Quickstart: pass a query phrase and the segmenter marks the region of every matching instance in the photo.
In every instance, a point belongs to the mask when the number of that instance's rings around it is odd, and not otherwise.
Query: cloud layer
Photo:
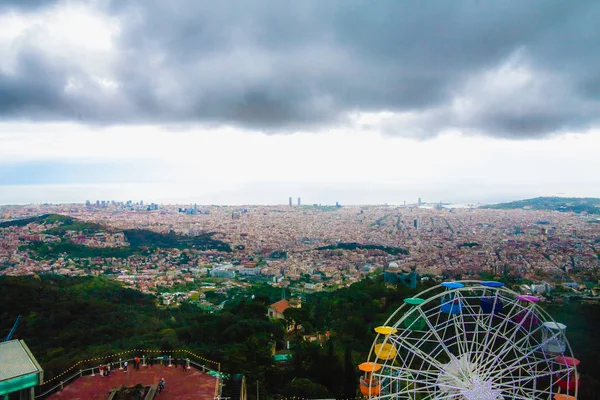
[[[214,2],[190,0],[146,0],[118,1],[98,0],[90,2],[36,2],[0,1],[0,25],[6,27],[0,35],[0,119],[9,120],[76,121],[94,125],[194,123],[228,125],[275,133],[343,126],[378,129],[392,135],[427,139],[448,130],[513,139],[537,138],[566,131],[588,130],[600,124],[600,2],[529,1],[525,2],[439,1],[271,1],[242,1]]]

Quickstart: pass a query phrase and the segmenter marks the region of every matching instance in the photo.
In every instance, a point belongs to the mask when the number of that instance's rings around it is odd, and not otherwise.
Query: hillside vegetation
[[[342,242],[336,244],[325,246],[320,247],[315,250],[355,250],[359,249],[370,250],[379,250],[389,253],[387,254],[397,255],[401,254],[403,255],[407,255],[409,254],[408,250],[401,248],[378,245],[366,244],[361,244],[353,242],[346,243]]]
[[[165,248],[212,250],[230,252],[232,247],[227,243],[212,238],[213,232],[195,236],[189,236],[173,233],[162,233],[141,229],[124,230],[123,233],[130,246],[101,248],[76,244],[67,240],[63,237],[67,231],[78,231],[86,235],[90,235],[101,232],[108,232],[112,230],[100,224],[81,221],[75,218],[54,214],[46,214],[40,216],[23,219],[1,222],[0,228],[21,227],[31,224],[50,225],[57,225],[48,229],[43,233],[61,237],[61,242],[45,243],[47,242],[30,243],[22,247],[30,249],[36,258],[56,258],[65,253],[73,257],[83,258],[96,257],[110,257],[125,258],[134,254],[138,254],[148,249]]]
[[[221,313],[207,313],[192,305],[184,304],[177,308],[158,307],[154,297],[124,287],[119,283],[100,277],[70,278],[52,275],[44,275],[37,277],[0,277],[0,333],[7,334],[18,314],[24,317],[14,337],[25,340],[42,365],[47,378],[57,375],[81,359],[105,356],[121,350],[140,348],[169,350],[188,349],[209,359],[219,361],[224,372],[246,374],[250,398],[256,392],[255,383],[260,382],[261,395],[266,398],[275,396],[313,398],[355,398],[359,376],[356,366],[365,360],[375,335],[372,328],[383,324],[404,299],[426,288],[421,286],[414,290],[401,286],[390,288],[385,286],[381,277],[370,278],[338,291],[314,293],[303,299],[302,308],[285,310],[285,317],[304,327],[304,333],[330,332],[330,339],[321,344],[291,338],[293,360],[287,363],[276,364],[270,354],[273,344],[278,350],[285,348],[283,321],[270,321],[266,315],[268,305],[280,299],[280,290],[267,285],[260,285],[234,293]],[[579,400],[596,399],[600,389],[600,373],[595,366],[600,354],[600,346],[593,333],[600,330],[600,314],[597,306],[569,303],[562,306],[547,307],[555,319],[568,325],[568,333],[575,356],[582,361],[580,368],[582,379]]]
[[[69,217],[61,215],[55,214],[45,214],[39,216],[7,221],[0,222],[0,228],[17,227],[25,226],[31,223],[40,224],[68,223],[74,220]]]
[[[600,199],[596,198],[575,198],[553,197],[540,197],[535,198],[484,206],[479,208],[492,209],[522,209],[545,210],[551,210],[565,212],[571,212],[580,213],[585,212],[589,214],[600,214]]]
[[[264,393],[292,396],[325,394],[329,397],[354,397],[357,386],[357,364],[365,360],[374,336],[373,328],[383,323],[402,299],[414,293],[403,288],[397,290],[386,288],[381,279],[367,280],[336,292],[313,294],[303,301],[302,308],[286,311],[286,316],[304,327],[305,333],[330,331],[331,339],[322,347],[315,343],[292,340],[294,359],[289,363],[275,364],[271,356],[272,344],[279,349],[285,348],[284,327],[282,321],[272,321],[266,316],[268,305],[280,299],[280,290],[267,285],[261,285],[239,293],[227,303],[223,312],[213,314],[204,312],[195,306],[184,304],[177,308],[166,308],[155,305],[155,297],[125,288],[120,284],[102,277],[84,277],[70,278],[53,275],[42,275],[38,277],[0,277],[0,332],[7,333],[18,315],[24,316],[15,337],[25,340],[44,368],[47,379],[55,376],[81,359],[108,355],[120,350],[139,348],[159,348],[165,350],[185,348],[220,362],[223,372],[245,374],[250,386],[258,380]]]

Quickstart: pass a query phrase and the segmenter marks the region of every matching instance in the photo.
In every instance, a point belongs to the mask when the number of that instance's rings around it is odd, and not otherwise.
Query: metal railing
[[[113,365],[119,365],[118,370],[123,370],[123,362],[127,361],[129,365],[133,364],[134,357],[124,359],[119,358],[119,362],[114,362],[102,363],[96,366],[80,370],[62,379],[58,380],[54,386],[47,388],[43,388],[45,384],[51,383],[72,369],[73,367],[54,378],[37,387],[42,392],[34,396],[35,399],[43,399],[59,390],[63,390],[65,386],[71,383],[76,379],[87,375],[94,376],[103,372],[100,367],[108,364]],[[209,367],[202,363],[191,359],[185,357],[187,369],[193,367],[216,378],[215,387],[215,399],[219,399],[222,389],[222,381],[220,371]],[[172,366],[174,360],[171,354],[167,356],[149,357],[148,359],[144,354],[140,360],[142,366],[148,366],[147,361],[154,361],[166,366]],[[186,352],[199,359],[216,364],[220,370],[220,364],[196,355],[186,350],[181,352]],[[136,350],[134,350],[125,353],[132,353]]]

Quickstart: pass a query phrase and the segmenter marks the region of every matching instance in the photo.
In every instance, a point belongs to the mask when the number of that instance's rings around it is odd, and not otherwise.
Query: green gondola
[[[426,327],[426,322],[422,316],[417,312],[412,312],[415,306],[422,304],[426,300],[419,298],[406,298],[403,302],[410,306],[410,308],[406,314],[407,314],[402,323],[405,328],[411,330],[422,330]]]

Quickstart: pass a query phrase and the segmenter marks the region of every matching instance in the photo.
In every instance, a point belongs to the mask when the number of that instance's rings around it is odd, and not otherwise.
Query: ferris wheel
[[[384,325],[374,329],[378,334],[371,348],[368,361],[358,366],[365,373],[360,382],[361,391],[366,397],[374,399],[423,400],[443,399],[452,400],[506,400],[510,399],[529,400],[576,400],[579,382],[577,371],[578,360],[574,358],[565,334],[566,326],[553,320],[551,316],[537,305],[539,298],[517,293],[504,287],[502,282],[459,281],[461,282],[446,282],[422,292],[416,297],[405,299],[403,305],[394,312]]]

